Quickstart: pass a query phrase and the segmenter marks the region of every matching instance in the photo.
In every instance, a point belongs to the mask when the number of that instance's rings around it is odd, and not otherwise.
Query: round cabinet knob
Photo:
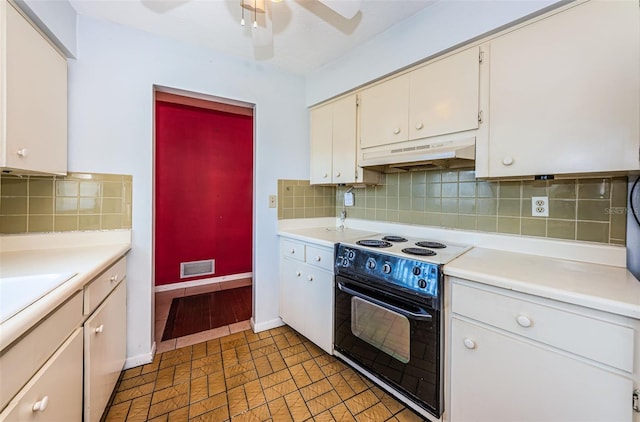
[[[118,280],[118,276],[116,273],[114,276],[113,274],[110,278],[110,281],[113,282],[117,281]]]
[[[503,158],[502,163],[505,166],[510,166],[512,165],[514,161],[512,157],[508,156]]]
[[[421,123],[420,123],[416,125],[416,130],[420,130],[425,126]]]
[[[387,274],[391,273],[392,269],[391,265],[387,263],[385,263],[382,269],[385,274]]]
[[[299,272],[296,272],[296,276],[299,277],[301,276],[301,272],[297,271]]]
[[[315,260],[318,262],[322,261],[321,260],[321,256],[316,256]]]
[[[311,275],[309,275],[308,278],[309,281],[313,281],[313,276]]]
[[[338,171],[335,176],[338,177],[342,176],[341,175],[340,171],[339,173]]]
[[[97,334],[102,333],[104,329],[104,324],[101,324],[101,325],[96,328],[95,328],[94,332]]]
[[[518,324],[523,327],[529,327],[533,324],[532,323],[531,319],[523,315],[519,315],[516,319]]]
[[[401,130],[399,129],[401,128],[395,128],[393,131],[393,133],[397,135],[398,134],[399,134]]]
[[[476,348],[476,344],[473,340],[469,338],[465,338],[464,341],[464,346],[469,349],[474,349]]]
[[[21,148],[16,151],[16,154],[20,157],[27,157],[29,152],[30,151],[26,148]]]
[[[290,251],[291,254],[295,254],[295,249],[292,248]]]
[[[323,176],[323,178],[328,178],[328,173],[324,173]]]
[[[48,396],[44,396],[42,399],[33,404],[32,409],[33,412],[39,412],[37,411],[43,412],[45,411],[48,405],[49,400]]]

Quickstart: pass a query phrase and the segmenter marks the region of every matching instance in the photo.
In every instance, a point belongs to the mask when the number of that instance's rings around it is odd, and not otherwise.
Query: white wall
[[[46,1],[42,0],[15,0],[19,6],[58,47],[64,52],[67,57],[75,57],[76,53],[76,11],[67,0]]]
[[[306,77],[306,106],[315,104],[420,61],[456,45],[477,37],[553,4],[558,0],[485,1],[471,0],[441,0],[372,39],[368,42],[311,73]]]
[[[307,114],[304,104],[304,79],[262,65],[219,55],[209,51],[95,19],[78,17],[78,60],[69,60],[69,170],[133,174],[133,240],[128,269],[128,331],[127,342],[128,366],[142,360],[150,351],[153,336],[152,301],[153,289],[152,268],[153,116],[153,84],[252,103],[256,105],[255,124],[255,200],[254,317],[257,324],[267,326],[278,318],[277,243],[277,210],[268,208],[268,196],[277,192],[277,178],[308,178],[308,157]]]

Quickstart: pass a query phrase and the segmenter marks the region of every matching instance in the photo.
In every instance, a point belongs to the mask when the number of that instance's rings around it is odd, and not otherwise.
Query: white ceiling
[[[258,15],[259,27],[257,32],[251,25],[253,14],[245,11],[246,26],[240,26],[241,14],[240,0],[69,0],[78,14],[111,21],[158,35],[169,37],[242,58],[272,64],[297,74],[305,74],[338,57],[350,49],[366,41],[435,2],[437,0],[363,0],[358,13],[351,19],[345,19],[317,0],[287,0],[277,3],[267,2],[267,18]]]

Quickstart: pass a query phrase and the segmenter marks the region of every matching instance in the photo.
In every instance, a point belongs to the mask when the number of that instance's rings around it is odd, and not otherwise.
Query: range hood
[[[362,148],[358,166],[388,173],[414,170],[441,168],[451,168],[474,167],[475,163],[475,136],[466,138],[429,140],[419,140],[386,145],[370,148]]]

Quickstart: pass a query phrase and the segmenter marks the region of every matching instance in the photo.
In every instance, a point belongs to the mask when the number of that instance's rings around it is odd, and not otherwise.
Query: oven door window
[[[351,330],[353,335],[384,352],[403,363],[408,363],[410,359],[410,323],[407,317],[378,305],[354,296],[351,299]]]

